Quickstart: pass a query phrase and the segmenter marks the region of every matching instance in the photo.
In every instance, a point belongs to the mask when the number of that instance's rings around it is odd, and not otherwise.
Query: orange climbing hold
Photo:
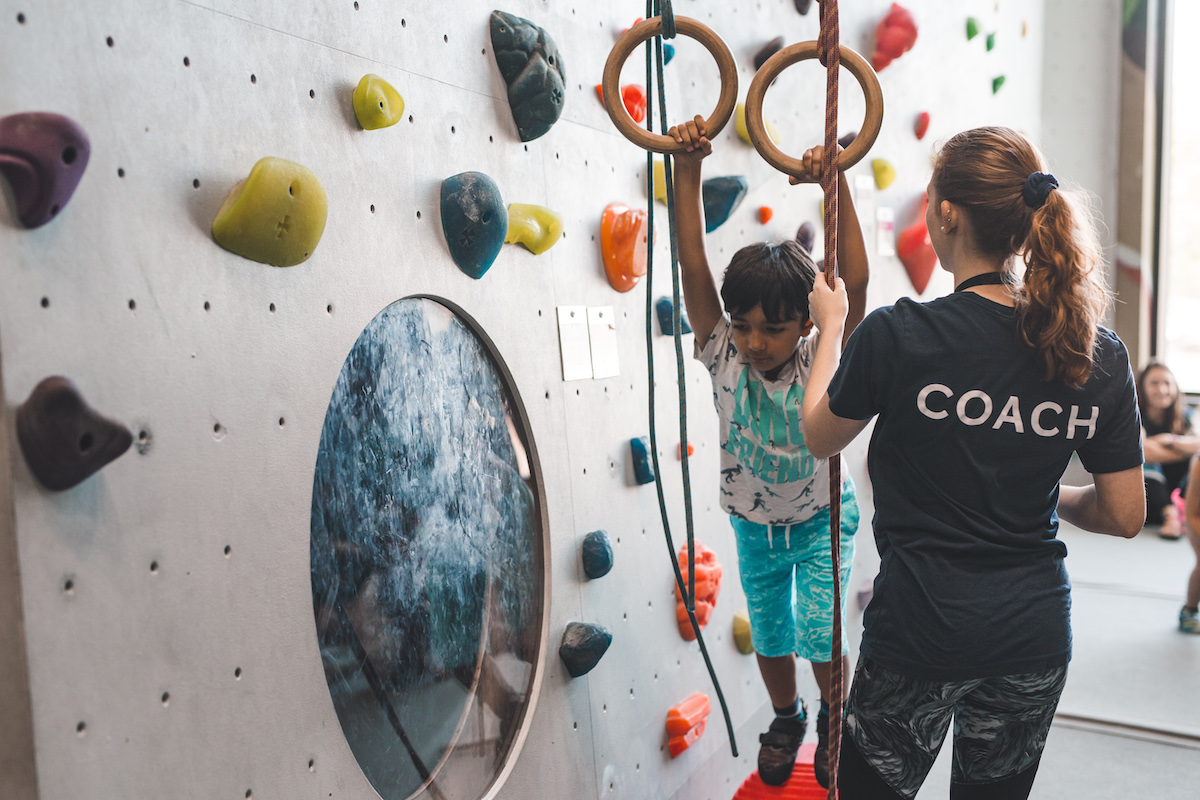
[[[693,445],[690,441],[687,444],[687,453],[689,457],[693,456],[695,450]],[[682,445],[677,445],[677,458],[682,461]]]
[[[722,568],[714,552],[696,541],[695,571],[695,615],[700,628],[704,628],[708,622],[719,596],[722,573]],[[677,619],[682,637],[688,641],[696,640],[696,634],[691,625],[679,586],[676,585],[677,607]],[[680,570],[686,585],[688,578],[688,549],[686,545],[679,552],[678,559]]]
[[[774,213],[772,208],[768,206],[763,206],[759,208],[758,213],[759,219],[761,224],[767,224],[773,217]]]
[[[704,731],[711,708],[710,701],[707,695],[701,692],[697,692],[669,710],[666,721],[666,729],[669,737],[668,746],[671,757],[675,758],[698,740]]]
[[[928,207],[927,197],[922,204],[918,220],[900,234],[897,240],[897,253],[917,293],[924,294],[938,260],[932,245],[926,223],[926,211]]]
[[[640,123],[645,120],[647,101],[646,91],[641,85],[631,84],[621,87],[621,97],[626,109],[630,116],[635,122]],[[601,84],[596,84],[596,91],[603,104],[604,100]]]
[[[609,282],[618,292],[629,292],[646,273],[646,263],[648,236],[648,216],[646,211],[633,209],[622,203],[612,203],[603,211],[600,238],[602,257]]]
[[[757,771],[753,772],[742,784],[731,800],[825,800],[828,792],[816,782],[813,766],[815,743],[801,745],[792,775],[783,786],[769,786],[763,782]]]

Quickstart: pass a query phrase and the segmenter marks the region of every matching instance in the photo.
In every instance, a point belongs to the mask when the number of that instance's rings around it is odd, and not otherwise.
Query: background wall
[[[26,656],[2,662],[0,740],[19,744],[16,796],[43,797],[373,797],[338,727],[318,656],[309,583],[309,514],[313,471],[324,412],[342,363],[364,326],[387,304],[414,293],[443,296],[475,318],[502,355],[525,406],[542,471],[549,529],[546,673],[521,753],[497,796],[729,797],[750,770],[770,710],[752,658],[737,655],[729,634],[732,614],[743,606],[729,524],[717,511],[717,436],[705,371],[688,363],[697,534],[725,563],[725,587],[706,635],[734,715],[742,757],[732,760],[716,707],[703,739],[677,760],[665,755],[665,710],[694,691],[712,691],[696,648],[677,635],[671,577],[652,487],[634,487],[627,440],[646,433],[643,292],[619,295],[606,283],[596,242],[601,211],[608,202],[644,203],[644,154],[616,134],[595,94],[605,58],[620,32],[645,12],[643,4],[516,0],[503,9],[543,25],[564,52],[569,91],[563,118],[540,140],[519,143],[488,38],[490,3],[127,1],[82,6],[60,0],[0,0],[0,115],[43,109],[74,117],[91,136],[92,160],[74,199],[57,220],[34,231],[19,228],[9,186],[0,180],[0,377],[5,415],[0,439],[0,575],[21,574],[0,589],[6,623],[0,651]],[[935,141],[966,127],[997,122],[1040,135],[1043,103],[1044,1],[913,0],[920,33],[915,49],[880,73],[888,108],[873,154],[893,162],[899,178],[885,191],[875,191],[867,162],[852,169],[868,246],[874,249],[876,208],[894,208],[897,232],[916,219]],[[329,196],[329,223],[315,255],[301,266],[277,270],[220,250],[208,231],[226,192],[267,154],[303,163],[318,174]],[[142,444],[75,489],[55,495],[37,486],[14,445],[12,414],[42,377],[72,377],[92,404],[129,425]],[[490,173],[508,201],[548,205],[566,218],[565,238],[542,257],[508,246],[481,281],[466,278],[450,261],[437,216],[440,181],[466,169]],[[802,220],[819,221],[819,190],[789,188],[728,126],[705,174],[745,174],[752,188],[744,204],[707,241],[717,270],[744,242],[791,237]],[[722,34],[741,66],[741,98],[750,82],[753,52],[776,34],[791,42],[816,38],[817,15],[799,16],[789,0],[737,4],[676,0],[676,13],[698,18]],[[615,307],[621,376],[563,383],[554,308],[564,305]],[[767,97],[766,117],[783,132],[783,149],[798,154],[822,137],[823,76],[812,64],[784,75]],[[715,101],[717,72],[699,46],[684,41],[666,74],[673,117],[707,113]],[[381,132],[359,130],[349,101],[354,84],[366,72],[379,73],[405,96],[405,121]],[[568,679],[555,653],[564,625],[576,619],[612,629],[615,643],[596,669],[583,679]],[[673,347],[655,332],[663,464],[675,465]],[[891,3],[868,0],[842,6],[843,42],[870,56],[874,27]],[[581,537],[599,527],[611,532],[617,567],[601,581],[585,582],[577,555]],[[870,305],[888,304],[913,289],[895,257],[873,257]],[[875,566],[870,536],[862,535],[851,591],[868,586]],[[845,72],[842,131],[857,128],[862,102]],[[668,293],[665,214],[659,213],[656,296]],[[677,537],[683,536],[679,477],[669,468],[665,483]],[[847,455],[868,511],[863,438]],[[964,34],[968,14],[997,36],[993,52]],[[1101,154],[1110,147],[1083,127],[1068,137]],[[929,136],[917,142],[911,124],[921,110],[932,114]],[[627,65],[626,82],[643,82],[640,51]],[[949,291],[949,277],[938,273],[926,296]],[[756,221],[762,204],[776,210],[769,226]],[[1112,176],[1089,173],[1104,192]]]

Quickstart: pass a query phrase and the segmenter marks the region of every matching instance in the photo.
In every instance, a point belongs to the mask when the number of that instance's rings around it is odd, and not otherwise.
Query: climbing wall
[[[74,196],[46,226],[24,228],[10,183],[0,180],[0,566],[0,794],[7,797],[371,798],[376,795],[334,712],[314,618],[310,554],[314,477],[326,414],[345,362],[365,328],[390,304],[414,296],[437,297],[467,320],[512,390],[511,410],[531,461],[536,533],[530,545],[544,562],[534,675],[514,741],[482,796],[728,798],[750,770],[769,708],[753,659],[736,652],[731,633],[732,615],[743,606],[729,521],[719,513],[717,431],[706,372],[690,360],[686,370],[697,535],[725,565],[723,590],[705,635],[731,710],[741,756],[733,759],[715,699],[705,734],[677,759],[667,755],[666,711],[696,691],[713,692],[696,645],[679,637],[669,560],[653,486],[636,485],[629,440],[647,434],[644,285],[620,295],[606,281],[599,251],[601,213],[610,201],[645,206],[645,155],[618,135],[595,94],[606,58],[619,33],[646,12],[642,3],[516,0],[502,9],[540,24],[554,38],[566,63],[563,117],[540,139],[520,141],[488,35],[489,3],[124,0],[84,5],[52,0],[0,0],[0,115],[49,110],[73,118],[90,137],[90,162]],[[896,233],[916,220],[935,140],[972,125],[1001,122],[1037,135],[1041,117],[1042,0],[913,0],[917,45],[880,74],[888,109],[876,149],[851,174],[872,259],[871,306],[915,292],[875,220],[889,211]],[[209,232],[227,194],[266,155],[312,169],[329,199],[324,235],[306,262],[278,269],[219,248]],[[48,375],[68,376],[96,409],[129,427],[135,442],[127,453],[76,487],[53,493],[36,482],[16,445],[15,409]],[[478,281],[455,267],[442,232],[439,197],[442,180],[468,170],[489,174],[507,202],[543,205],[563,215],[563,238],[541,256],[508,244]],[[744,175],[749,195],[707,242],[716,271],[745,242],[792,237],[802,221],[820,222],[819,189],[791,187],[736,136],[731,122],[705,167],[706,176]],[[778,34],[790,42],[817,38],[817,13],[800,16],[790,0],[737,3],[677,0],[675,13],[697,18],[721,34],[739,63],[743,99],[758,48]],[[610,308],[618,375],[563,381],[558,322],[560,307]],[[811,64],[788,71],[767,96],[765,115],[797,155],[822,137],[824,74]],[[660,454],[676,543],[684,538],[673,346],[654,323]],[[671,116],[706,115],[717,97],[717,70],[701,46],[681,40],[666,75]],[[377,73],[403,95],[405,112],[393,128],[361,130],[350,99],[360,77]],[[606,626],[614,641],[587,676],[570,678],[556,654],[564,627],[575,621]],[[889,1],[843,4],[843,41],[868,56]],[[589,582],[580,563],[579,542],[594,529],[608,530],[616,558],[610,574]],[[664,206],[657,206],[655,298],[671,292]],[[843,132],[858,128],[863,99],[844,72]],[[869,586],[873,548],[864,534],[850,593]],[[846,459],[870,513],[862,443]],[[869,160],[890,160],[896,181],[878,191]],[[641,49],[627,66],[621,83],[645,83]],[[912,121],[924,110],[933,120],[924,141],[915,139]],[[947,292],[948,277],[935,273],[925,296]],[[976,16],[983,34],[967,41],[966,17]],[[801,672],[804,697],[817,696],[809,674]]]

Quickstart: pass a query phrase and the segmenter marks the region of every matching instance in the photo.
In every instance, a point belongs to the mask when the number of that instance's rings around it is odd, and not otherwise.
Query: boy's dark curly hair
[[[817,268],[810,254],[796,242],[790,240],[779,243],[758,243],[745,246],[736,252],[726,270],[720,293],[726,312],[732,316],[745,313],[760,305],[766,318],[772,322],[782,322],[798,317],[803,321],[809,320],[808,295],[813,289]]]

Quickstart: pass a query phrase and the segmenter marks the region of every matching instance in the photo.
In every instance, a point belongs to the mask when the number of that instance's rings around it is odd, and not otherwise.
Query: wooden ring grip
[[[626,110],[622,101],[619,85],[620,74],[626,60],[637,46],[661,32],[662,24],[661,17],[654,17],[639,23],[628,30],[615,44],[605,64],[602,82],[602,93],[605,107],[616,128],[629,140],[644,150],[669,154],[685,152],[686,147],[667,135],[652,133],[636,123]],[[715,108],[706,121],[706,137],[713,139],[728,122],[735,108],[738,89],[737,66],[732,54],[721,38],[712,29],[693,19],[677,15],[675,21],[678,32],[700,42],[714,58],[720,71],[721,91]]]
[[[768,88],[784,69],[800,61],[818,58],[818,42],[810,41],[790,45],[770,57],[756,73],[750,85],[745,103],[746,127],[752,143],[764,160],[785,174],[809,180],[801,160],[784,154],[774,143],[767,133],[762,111],[764,98]],[[840,61],[858,81],[864,94],[866,109],[863,125],[855,140],[839,155],[839,169],[844,170],[859,162],[872,147],[882,127],[884,104],[882,91],[877,75],[865,59],[850,48],[842,46]]]

